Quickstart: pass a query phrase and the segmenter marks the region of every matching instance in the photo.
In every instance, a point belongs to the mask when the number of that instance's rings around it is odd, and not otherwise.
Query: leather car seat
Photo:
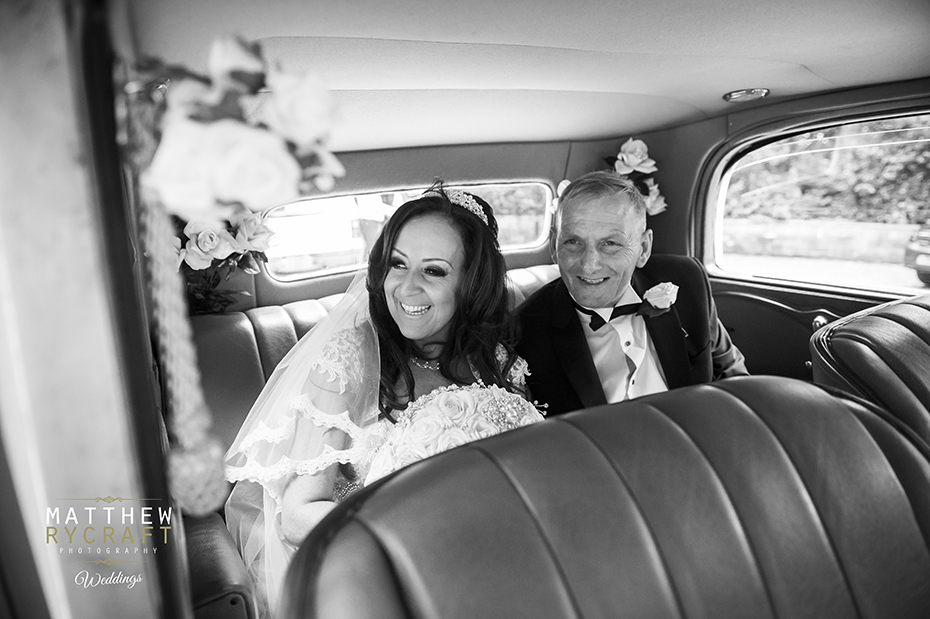
[[[284,617],[355,618],[541,618],[648,617],[927,618],[930,611],[930,452],[892,417],[865,401],[794,379],[756,376],[735,378],[572,413],[450,450],[401,470],[344,501],[312,531],[295,556],[287,576]]]
[[[811,338],[812,369],[814,382],[839,388],[867,399],[886,409],[919,435],[925,443],[930,444],[930,294],[895,301],[854,313],[822,327]]]

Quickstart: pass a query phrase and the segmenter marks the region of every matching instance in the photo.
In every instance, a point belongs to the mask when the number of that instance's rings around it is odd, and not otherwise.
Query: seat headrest
[[[898,300],[863,310],[837,320],[821,328],[811,337],[812,375],[816,383],[838,388],[869,400],[886,409],[912,429],[930,446],[930,294]]]
[[[744,377],[669,392],[562,416],[448,451],[406,468],[355,495],[335,509],[305,540],[289,569],[284,604],[300,617],[832,617],[930,617],[930,460],[925,446],[897,428],[884,412],[868,404],[801,381],[772,377]]]

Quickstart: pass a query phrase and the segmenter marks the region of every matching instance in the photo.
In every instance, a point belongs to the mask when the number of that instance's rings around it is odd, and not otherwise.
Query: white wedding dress
[[[465,443],[542,420],[540,412],[524,398],[495,385],[476,384],[441,387],[417,398],[396,415],[397,423],[378,418],[380,367],[376,336],[368,316],[364,279],[356,279],[341,303],[282,360],[256,402],[226,457],[227,480],[237,482],[226,504],[226,522],[255,583],[262,616],[273,617],[288,564],[296,549],[281,534],[281,501],[285,487],[295,476],[318,473],[334,465],[338,467],[332,500],[338,502],[361,487],[414,462]],[[523,386],[527,372],[526,362],[518,358],[509,372],[512,383]],[[329,443],[334,430],[348,437],[342,449],[334,449]],[[496,353],[501,364],[505,361],[505,351],[500,345]]]

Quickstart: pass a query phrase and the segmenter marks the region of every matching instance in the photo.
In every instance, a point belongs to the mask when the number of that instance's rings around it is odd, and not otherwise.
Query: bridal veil
[[[288,483],[296,476],[318,473],[333,465],[339,466],[333,499],[337,501],[353,489],[362,477],[379,438],[377,433],[370,430],[377,423],[380,367],[377,335],[369,318],[365,271],[361,270],[356,276],[345,295],[327,316],[302,338],[277,366],[249,413],[225,458],[227,479],[236,484],[226,504],[227,524],[258,589],[257,594],[263,616],[273,615],[289,561],[296,548],[285,540],[281,531],[281,500]],[[333,429],[342,430],[349,438],[344,449],[336,450],[324,442],[324,435]]]

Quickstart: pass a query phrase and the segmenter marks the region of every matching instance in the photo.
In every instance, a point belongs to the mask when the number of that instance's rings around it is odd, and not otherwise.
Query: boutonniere
[[[646,291],[643,296],[646,302],[640,312],[640,314],[650,317],[658,316],[667,312],[675,302],[677,298],[678,286],[669,282],[664,282],[653,287]]]

